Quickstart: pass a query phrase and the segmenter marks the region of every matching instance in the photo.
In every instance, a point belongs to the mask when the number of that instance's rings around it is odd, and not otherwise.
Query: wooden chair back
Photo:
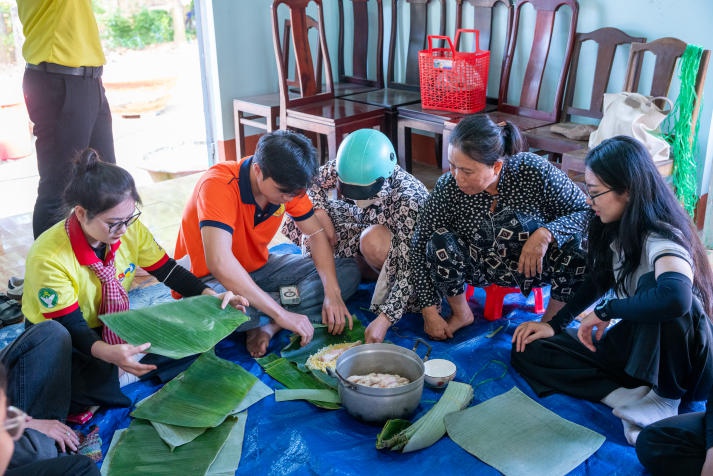
[[[333,82],[331,66],[324,29],[324,21],[322,0],[274,0],[272,7],[273,31],[273,43],[277,61],[279,86],[281,98],[281,120],[284,118],[284,109],[333,98]],[[289,78],[289,54],[279,36],[279,21],[283,4],[286,8],[287,16],[291,27],[288,39],[293,51],[293,59],[296,72],[294,78]],[[317,22],[316,26],[318,37],[315,47],[316,51],[312,51],[309,33],[310,16]],[[320,68],[316,67],[315,63],[320,61],[323,66],[323,74],[318,77],[317,73]],[[313,16],[309,15],[307,11],[308,7]]]
[[[509,33],[511,29],[513,20],[513,7],[512,0],[456,0],[456,22],[455,29],[466,28],[472,28],[479,31],[479,44],[481,49],[490,50],[490,57],[488,89],[495,89],[495,94],[488,94],[487,102],[491,104],[497,104],[500,81],[504,59],[508,46]],[[503,10],[504,18],[499,18],[498,10]],[[474,51],[472,47],[464,51]],[[454,45],[458,50],[460,45]]]
[[[610,27],[605,27],[586,33],[576,33],[563,103],[563,121],[569,121],[574,116],[586,117],[594,119],[601,119],[604,93],[609,92],[612,76],[612,70],[617,52],[619,48],[629,46],[633,43],[645,43],[647,38],[631,36],[619,29]],[[575,106],[575,94],[581,81],[577,82],[582,50],[592,44],[596,45],[595,69],[591,84],[591,91],[588,98],[588,106],[583,104],[579,106]],[[591,64],[592,59],[587,57],[587,61]],[[618,91],[622,88],[614,88]]]
[[[384,86],[383,64],[384,38],[384,22],[382,0],[338,0],[339,35],[338,40],[338,82],[343,83],[351,83],[380,88]],[[375,24],[370,15],[376,15]],[[347,41],[347,36],[350,32],[351,41]],[[351,3],[351,10],[347,7]],[[370,9],[371,4],[374,8]]]
[[[509,37],[508,48],[502,71],[497,111],[546,121],[555,122],[559,120],[567,71],[569,67],[575,35],[579,9],[577,0],[519,0],[514,8],[513,23]],[[550,55],[555,29],[555,24],[558,14],[564,16],[565,7],[570,12],[566,22],[562,21],[564,28],[558,28],[558,32],[565,35],[561,61],[557,64],[551,64]],[[513,67],[519,57],[527,60],[518,102],[511,101],[512,91],[510,91]],[[524,38],[520,35],[524,18],[528,18],[532,15],[522,14],[526,6],[534,10],[534,32],[531,44],[523,46]],[[541,104],[542,90],[544,85],[551,85],[549,108]],[[553,78],[545,80],[545,70],[553,72]]]
[[[284,70],[289,72],[291,55],[290,54],[290,48],[292,36],[290,19],[286,18],[284,21],[282,43],[282,51],[285,53],[282,59]],[[296,64],[295,63],[293,75],[286,79],[287,86],[292,90],[299,89],[299,83],[298,79],[299,75]],[[312,17],[307,15],[307,21],[308,37],[311,31],[318,33],[318,22]],[[322,78],[322,58],[319,54],[315,59],[315,78]]]
[[[391,25],[387,74],[387,87],[415,91],[419,90],[418,52],[426,48],[428,35],[446,35],[446,0],[391,0]],[[407,23],[404,18],[410,19]]]

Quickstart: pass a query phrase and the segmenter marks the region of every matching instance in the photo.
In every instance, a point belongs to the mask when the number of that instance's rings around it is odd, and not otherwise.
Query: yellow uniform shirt
[[[32,245],[27,256],[22,308],[23,313],[32,323],[38,323],[48,319],[62,317],[80,308],[89,326],[93,328],[102,325],[97,316],[101,303],[101,283],[95,274],[86,264],[99,261],[86,240],[76,219],[67,234],[64,219],[42,234]],[[167,261],[168,257],[164,250],[155,240],[152,233],[138,220],[129,227],[119,242],[111,246],[115,251],[115,264],[118,279],[126,290],[130,289],[137,265],[150,271],[156,269]]]
[[[92,8],[92,0],[18,0],[18,14],[22,23],[25,40],[23,47],[23,55],[27,63],[34,64],[49,62],[71,67],[88,66],[102,66],[106,61],[101,45],[97,23]]]

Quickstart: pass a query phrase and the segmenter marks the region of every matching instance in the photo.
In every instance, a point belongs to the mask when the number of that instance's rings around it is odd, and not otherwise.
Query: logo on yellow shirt
[[[42,306],[46,308],[50,309],[56,306],[58,300],[58,296],[57,292],[50,288],[41,288],[38,293],[38,298]]]
[[[285,206],[284,204],[280,204],[280,206],[277,211],[272,215],[276,217],[281,217],[285,212]]]

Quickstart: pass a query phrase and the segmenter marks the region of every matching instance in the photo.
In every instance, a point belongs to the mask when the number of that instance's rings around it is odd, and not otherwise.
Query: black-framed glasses
[[[122,221],[107,223],[109,234],[116,230],[122,227],[122,226],[126,226],[127,228],[137,221],[140,216],[142,212],[139,209],[136,213],[127,219]]]
[[[23,411],[13,406],[9,406],[6,411],[6,418],[3,426],[13,441],[17,441],[22,435],[26,427],[28,415]]]
[[[595,199],[603,195],[613,191],[613,189],[608,189],[602,192],[592,195],[587,189],[586,193],[588,196],[590,200],[593,203]]]

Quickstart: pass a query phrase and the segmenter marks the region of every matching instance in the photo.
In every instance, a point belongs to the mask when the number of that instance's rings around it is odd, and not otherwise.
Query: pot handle
[[[326,367],[326,371],[328,375],[340,381],[345,387],[358,392],[356,385],[343,377],[334,369],[330,367]]]
[[[426,353],[422,359],[424,362],[428,360],[429,359],[432,348],[430,344],[424,340],[420,338],[416,338],[414,346],[412,350],[417,353],[417,349],[419,345],[419,344],[423,344],[427,349]]]

